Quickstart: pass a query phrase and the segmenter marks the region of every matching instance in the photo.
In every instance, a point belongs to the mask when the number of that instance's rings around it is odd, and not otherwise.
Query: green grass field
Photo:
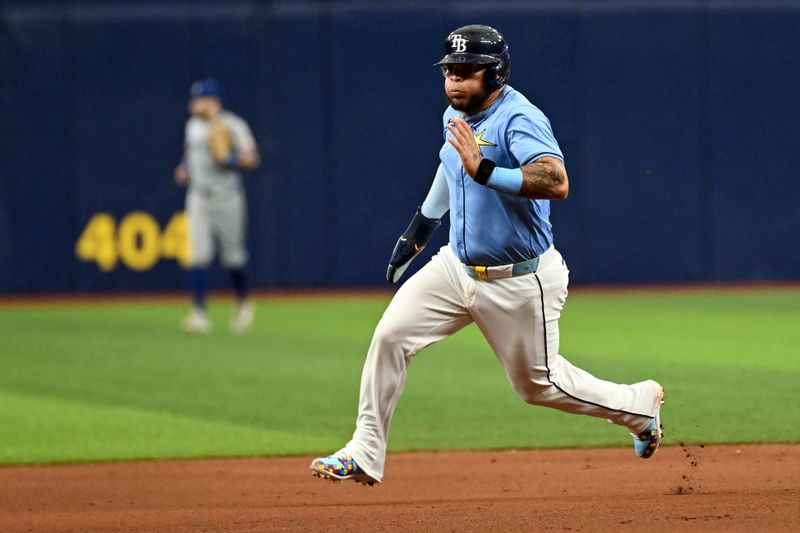
[[[354,425],[361,365],[374,328],[389,296],[327,297],[260,299],[256,326],[240,338],[227,332],[231,303],[211,301],[216,330],[206,338],[187,337],[178,328],[187,304],[171,301],[84,304],[0,305],[0,464],[147,458],[319,454],[336,450],[349,438]],[[561,322],[562,353],[574,363],[606,379],[627,383],[653,377],[665,385],[668,395],[663,414],[667,443],[800,442],[800,408],[796,399],[800,384],[800,288],[759,291],[622,293],[577,292],[570,297]],[[390,444],[391,450],[629,446],[625,431],[600,420],[524,405],[514,394],[500,366],[474,325],[421,353],[411,365],[407,387],[394,419]]]

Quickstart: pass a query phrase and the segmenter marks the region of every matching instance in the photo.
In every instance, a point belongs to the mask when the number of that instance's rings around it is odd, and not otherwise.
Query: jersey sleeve
[[[184,129],[184,137],[183,144],[184,150],[188,147],[189,141],[189,131],[191,122],[191,118],[185,122]]]
[[[522,106],[512,110],[506,131],[508,147],[513,156],[521,166],[545,156],[550,156],[563,160],[563,155],[554,135],[549,120],[539,109]]]
[[[439,219],[449,210],[449,190],[443,165],[439,164],[432,185],[426,198],[420,208],[421,213],[428,218]]]

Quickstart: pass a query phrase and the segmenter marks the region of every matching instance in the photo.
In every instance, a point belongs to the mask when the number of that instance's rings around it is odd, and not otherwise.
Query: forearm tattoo
[[[552,158],[543,158],[534,162],[521,167],[523,178],[523,183],[519,195],[523,197],[541,199],[555,199],[564,197],[567,175],[562,163]]]

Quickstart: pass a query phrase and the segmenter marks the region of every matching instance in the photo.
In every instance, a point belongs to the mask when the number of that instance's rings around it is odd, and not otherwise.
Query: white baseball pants
[[[391,418],[404,387],[408,366],[413,356],[426,347],[451,335],[474,321],[489,343],[503,367],[514,389],[525,402],[607,419],[637,434],[645,429],[657,412],[659,387],[653,380],[624,385],[601,380],[572,365],[558,353],[559,341],[558,321],[567,296],[568,270],[559,252],[552,247],[541,256],[537,272],[523,276],[486,281],[470,278],[447,244],[396,293],[375,330],[362,375],[357,426],[352,439],[344,449],[366,473],[378,481],[382,480]]]

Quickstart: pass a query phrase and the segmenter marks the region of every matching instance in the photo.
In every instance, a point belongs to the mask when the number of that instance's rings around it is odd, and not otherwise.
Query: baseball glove
[[[207,142],[209,151],[215,162],[219,165],[227,165],[233,152],[233,137],[230,128],[220,120],[216,120],[211,125]]]

